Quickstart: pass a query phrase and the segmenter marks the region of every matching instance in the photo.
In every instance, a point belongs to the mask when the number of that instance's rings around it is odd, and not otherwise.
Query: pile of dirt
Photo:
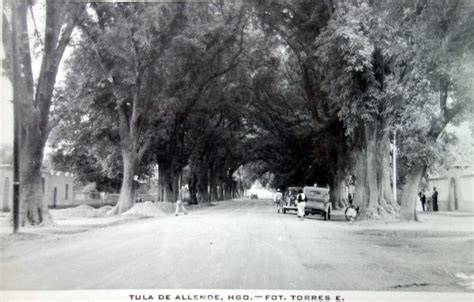
[[[107,212],[111,210],[113,207],[109,205],[105,206],[104,206],[100,208],[96,209],[98,216],[101,217],[105,216]]]
[[[79,205],[79,206],[71,208],[61,209],[51,211],[53,218],[58,219],[76,218],[78,217],[82,218],[89,217],[96,217],[103,216],[103,215],[100,210],[94,208],[88,205]]]
[[[123,215],[128,216],[149,217],[154,217],[163,216],[166,214],[161,209],[157,207],[154,203],[148,201],[146,202],[140,203],[136,203],[131,209],[122,214]]]
[[[176,203],[166,202],[159,202],[155,203],[156,206],[157,207],[162,211],[165,213],[174,213],[176,208]],[[187,206],[185,203],[185,207]]]

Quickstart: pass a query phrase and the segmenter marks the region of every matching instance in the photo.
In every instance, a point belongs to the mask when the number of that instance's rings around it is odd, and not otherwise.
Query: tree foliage
[[[123,211],[132,205],[134,188],[130,176],[148,174],[157,163],[160,176],[160,199],[175,201],[179,184],[189,183],[193,202],[230,198],[261,176],[276,189],[297,185],[330,185],[335,205],[343,205],[344,179],[347,174],[355,174],[357,179],[356,201],[362,208],[364,217],[398,217],[401,205],[393,199],[391,172],[391,143],[397,139],[400,170],[398,182],[407,184],[401,203],[402,218],[415,220],[413,196],[428,165],[438,158],[450,137],[443,132],[447,124],[462,121],[472,114],[473,5],[468,1],[296,1],[277,0],[273,1],[234,3],[91,3],[87,20],[81,23],[81,41],[69,61],[69,71],[64,89],[58,92],[55,117],[59,125],[54,135],[57,165],[70,161],[85,179],[95,178],[105,184],[122,179]]]

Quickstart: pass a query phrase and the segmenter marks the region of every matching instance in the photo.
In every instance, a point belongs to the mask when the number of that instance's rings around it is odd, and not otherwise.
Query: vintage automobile
[[[324,220],[330,220],[331,216],[332,207],[329,196],[329,189],[321,187],[307,186],[303,188],[303,192],[306,196],[307,200],[305,208],[305,215],[314,215],[318,214],[322,215]],[[286,203],[283,207],[283,214],[289,211],[297,211],[296,196],[301,188],[295,187],[290,187],[285,194],[286,199]]]
[[[258,199],[258,195],[256,193],[252,193],[250,196],[250,199]]]
[[[285,215],[286,211],[296,210],[296,197],[300,189],[301,190],[303,189],[300,187],[290,187],[288,188],[287,188],[283,195],[283,211],[282,211]]]

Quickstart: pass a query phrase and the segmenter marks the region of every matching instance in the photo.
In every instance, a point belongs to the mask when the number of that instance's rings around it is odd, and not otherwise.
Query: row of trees
[[[271,173],[273,187],[318,183],[331,185],[334,203],[340,203],[344,176],[356,174],[357,186],[355,202],[362,207],[363,218],[402,216],[406,220],[416,219],[415,200],[421,177],[439,152],[445,126],[472,113],[473,6],[468,0],[452,1],[297,1],[275,0],[264,1],[193,3],[54,3],[46,0],[46,33],[44,37],[43,63],[38,82],[33,81],[32,73],[15,69],[31,70],[27,15],[29,1],[9,2],[4,17],[4,44],[10,59],[6,69],[14,83],[15,97],[22,105],[23,126],[22,145],[22,200],[25,221],[34,224],[46,222],[47,212],[40,194],[40,165],[51,125],[56,126],[49,138],[55,150],[54,161],[57,167],[75,171],[81,181],[95,181],[101,187],[120,188],[120,198],[112,214],[128,210],[134,204],[134,176],[150,174],[158,164],[162,200],[176,201],[180,177],[185,169],[193,201],[230,197],[239,189],[235,178],[236,172],[252,179]],[[400,143],[401,172],[399,182],[406,184],[400,206],[393,198],[390,174],[391,144],[395,136]],[[55,88],[55,78],[62,55],[74,29],[77,35],[70,55],[65,62],[66,78],[63,85]],[[19,95],[24,90],[32,95]]]

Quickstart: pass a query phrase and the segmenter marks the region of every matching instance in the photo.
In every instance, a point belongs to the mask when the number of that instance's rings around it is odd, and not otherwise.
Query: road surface
[[[45,289],[59,289],[175,288],[210,289],[306,289],[353,290],[469,291],[470,282],[463,283],[462,275],[471,278],[473,271],[473,232],[455,232],[448,229],[434,232],[424,229],[419,232],[365,227],[343,221],[342,216],[335,217],[336,221],[323,221],[319,216],[299,221],[295,214],[277,214],[270,200],[242,200],[221,203],[213,207],[193,211],[188,215],[142,219],[118,225],[91,229],[71,234],[52,233],[48,236],[33,237],[28,240],[10,240],[1,247],[1,290]],[[472,216],[459,218],[465,222],[472,221]]]

